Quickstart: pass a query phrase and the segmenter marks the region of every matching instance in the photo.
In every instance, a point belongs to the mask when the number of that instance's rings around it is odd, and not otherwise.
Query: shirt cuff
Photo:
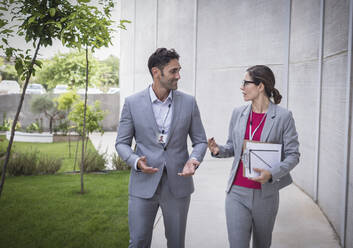
[[[137,166],[138,162],[140,158],[139,156],[135,161],[134,165],[134,169],[137,171],[141,171]]]

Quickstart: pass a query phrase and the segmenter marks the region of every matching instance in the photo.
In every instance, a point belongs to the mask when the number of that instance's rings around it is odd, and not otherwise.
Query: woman
[[[300,155],[298,149],[299,145],[294,120],[290,111],[278,106],[282,97],[275,87],[275,78],[271,69],[263,65],[256,65],[247,69],[241,88],[245,102],[251,100],[251,104],[234,109],[230,123],[227,143],[222,146],[217,144],[213,138],[208,140],[208,146],[213,157],[222,158],[234,156],[234,159],[226,192],[227,192],[225,204],[229,244],[231,248],[248,248],[252,232],[253,236],[253,248],[265,248],[271,245],[272,234],[279,203],[279,190],[293,182],[289,173],[298,163]],[[282,144],[282,159],[277,169],[253,169],[261,175],[254,178],[247,178],[243,176],[243,164],[241,158],[244,140],[249,140]]]

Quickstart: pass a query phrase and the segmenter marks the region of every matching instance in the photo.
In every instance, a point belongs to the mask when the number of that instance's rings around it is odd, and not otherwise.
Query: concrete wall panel
[[[158,35],[157,46],[159,47],[174,48],[180,54],[180,63],[182,68],[181,73],[181,79],[179,82],[179,89],[190,94],[194,94],[195,61],[195,43],[196,30],[195,25],[196,15],[196,0],[191,1],[187,0],[173,1],[175,0],[164,0],[158,2]]]
[[[291,27],[290,54],[290,63],[296,63],[311,60],[317,60],[319,51],[318,49],[320,36],[320,0],[303,1],[299,0],[292,0]]]
[[[317,62],[312,61],[301,63],[291,64],[290,68],[289,89],[289,104],[288,108],[292,111],[295,121],[297,130],[299,137],[301,158],[300,159],[300,163],[292,173],[295,182],[306,191],[309,195],[314,196],[314,173],[316,164],[315,163],[315,150],[316,146],[315,131],[317,127],[316,113],[317,109]]]
[[[147,64],[149,56],[156,50],[156,32],[157,4],[157,0],[149,1],[140,0],[136,0],[136,7],[135,28],[136,26],[135,35],[135,85],[134,92],[139,91],[147,87],[147,85],[152,83],[152,79],[149,72]]]
[[[347,50],[348,38],[348,31],[349,9],[349,0],[325,0],[325,26],[324,45],[325,47],[324,52],[324,56],[330,56],[337,53]]]
[[[350,148],[350,160],[349,171],[348,190],[348,199],[347,210],[348,208],[347,215],[347,221],[346,240],[346,246],[349,247],[353,247],[353,235],[351,235],[353,232],[353,164],[352,166],[353,160],[353,145],[352,147],[353,141],[353,136],[351,133],[351,137],[350,144],[351,144]],[[353,123],[351,123],[351,130],[353,130]],[[352,116],[353,114],[353,109],[352,111]]]
[[[223,0],[219,1],[199,0],[198,33],[198,67],[213,69],[238,66],[247,66],[255,64],[283,64],[283,58],[284,46],[283,41],[284,36],[284,12],[285,2],[276,0],[272,1],[257,1],[253,0],[247,1],[231,1]]]
[[[315,156],[316,142],[315,131],[317,127],[317,119],[316,121],[318,94],[317,96],[318,78],[318,60],[320,33],[320,0],[312,1],[307,1],[293,0],[291,12],[291,29],[290,52],[289,85],[288,89],[289,95],[288,107],[292,112],[295,119],[297,130],[299,137],[301,157],[300,163],[292,173],[294,179],[297,184],[311,196],[314,197],[314,188]]]
[[[122,101],[120,107],[122,108],[126,96],[131,95],[134,91],[134,60],[135,60],[134,56],[134,52],[135,46],[134,46],[135,8],[135,1],[127,0],[121,0],[121,19],[129,20],[133,23],[129,24],[127,30],[122,30],[120,33],[121,37],[120,52],[120,59],[124,63],[120,63],[119,74],[119,78],[120,82],[119,86],[121,90],[120,92]]]
[[[342,211],[342,207],[340,203],[344,203],[343,193],[344,151],[344,140],[345,106],[346,88],[345,90],[346,80],[347,56],[343,55],[328,58],[324,61],[323,72],[322,105],[320,144],[320,161],[319,184],[319,204],[330,219],[336,230],[340,233],[341,225],[340,226]]]

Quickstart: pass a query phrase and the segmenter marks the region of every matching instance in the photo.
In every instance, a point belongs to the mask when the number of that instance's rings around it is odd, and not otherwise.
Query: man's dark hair
[[[167,50],[169,49],[163,48],[158,48],[149,58],[148,63],[148,67],[151,75],[153,78],[152,72],[152,68],[154,67],[158,67],[161,71],[163,76],[163,70],[164,66],[168,64],[172,59],[179,59],[179,56],[177,52],[173,49]]]

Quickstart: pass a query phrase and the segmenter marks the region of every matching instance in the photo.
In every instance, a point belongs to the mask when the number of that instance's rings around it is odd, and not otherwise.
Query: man
[[[145,247],[150,247],[154,221],[158,208],[161,207],[164,221],[166,239],[169,248],[184,248],[187,215],[190,201],[190,196],[194,189],[192,176],[204,157],[207,146],[207,140],[195,99],[191,96],[176,90],[180,76],[179,54],[173,49],[159,48],[149,58],[148,67],[153,79],[153,84],[144,90],[126,98],[121,115],[116,142],[116,149],[120,157],[132,167],[129,188],[129,213],[130,247],[136,248]],[[187,140],[188,134],[191,139],[193,148],[192,153],[188,155]],[[131,144],[134,137],[136,142],[136,151],[131,150]]]

